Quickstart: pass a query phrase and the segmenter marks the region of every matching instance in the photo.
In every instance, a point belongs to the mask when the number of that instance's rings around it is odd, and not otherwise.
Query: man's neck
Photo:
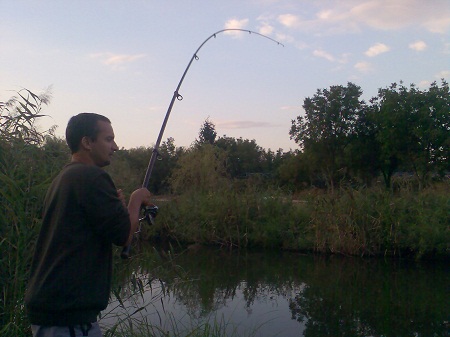
[[[85,153],[81,152],[77,152],[73,154],[72,153],[71,162],[77,162],[82,163],[88,165],[95,165],[92,159]]]

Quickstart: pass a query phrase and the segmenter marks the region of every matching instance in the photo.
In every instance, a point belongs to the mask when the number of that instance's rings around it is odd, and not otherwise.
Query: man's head
[[[78,160],[101,167],[109,165],[111,155],[119,149],[114,141],[114,133],[110,121],[107,117],[93,113],[80,113],[69,120],[66,130],[66,140],[73,156],[76,156]]]

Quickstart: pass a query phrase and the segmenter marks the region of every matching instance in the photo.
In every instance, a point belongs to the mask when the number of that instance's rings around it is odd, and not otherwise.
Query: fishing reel
[[[146,206],[141,209],[141,215],[142,215],[139,219],[139,221],[140,223],[145,222],[150,225],[155,225],[155,221],[154,219],[157,215],[159,210],[158,206],[154,205],[150,206]]]

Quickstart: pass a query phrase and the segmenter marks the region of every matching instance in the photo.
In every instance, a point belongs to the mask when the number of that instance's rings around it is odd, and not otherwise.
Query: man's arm
[[[127,241],[123,246],[127,246],[131,244],[133,236],[137,229],[139,225],[139,214],[141,206],[146,206],[152,204],[151,199],[151,195],[149,191],[145,188],[141,188],[136,190],[131,194],[130,199],[128,205],[128,210],[130,218],[130,222],[131,224],[129,236]]]

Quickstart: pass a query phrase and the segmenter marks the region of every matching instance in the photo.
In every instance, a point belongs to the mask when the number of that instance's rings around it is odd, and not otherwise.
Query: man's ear
[[[81,145],[84,149],[89,150],[91,150],[92,146],[91,145],[92,141],[89,136],[84,136],[81,141]]]

